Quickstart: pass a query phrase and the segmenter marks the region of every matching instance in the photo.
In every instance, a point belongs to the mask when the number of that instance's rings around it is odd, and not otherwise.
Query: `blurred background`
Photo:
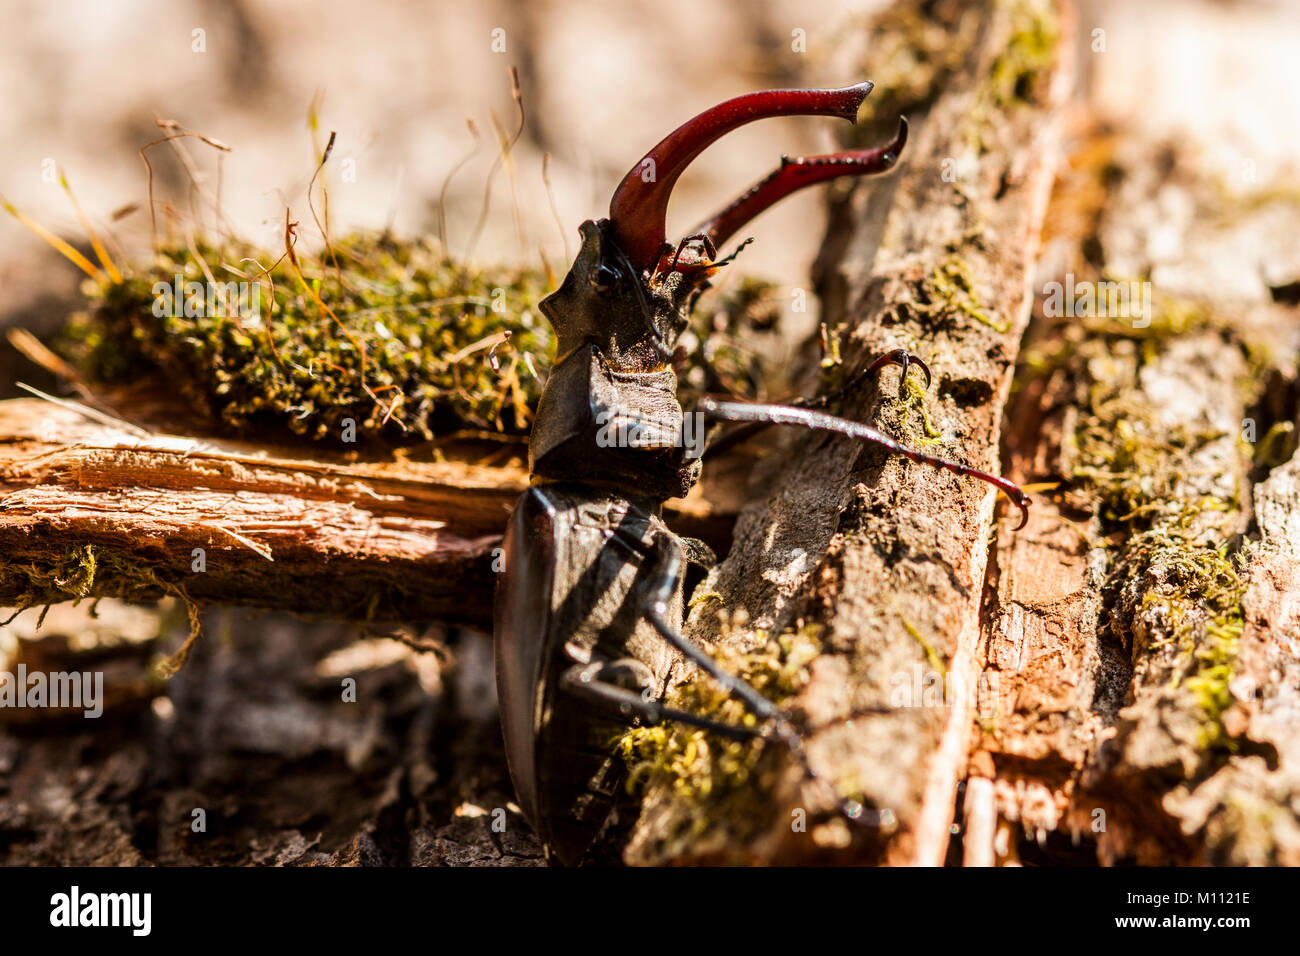
[[[448,246],[453,255],[466,256],[484,207],[485,178],[500,153],[492,117],[510,134],[519,125],[508,70],[518,68],[526,121],[513,153],[513,177],[498,173],[473,258],[485,262],[548,260],[561,273],[581,220],[605,214],[613,187],[646,148],[697,111],[746,90],[789,85],[841,86],[858,81],[867,20],[887,4],[876,0],[633,0],[617,4],[585,0],[489,0],[485,2],[272,2],[265,0],[6,1],[0,13],[0,143],[0,193],[48,228],[74,239],[83,235],[52,170],[64,169],[89,216],[136,256],[148,250],[146,172],[138,150],[159,136],[157,118],[170,119],[232,147],[226,155],[190,139],[186,144],[233,231],[262,246],[280,248],[286,206],[314,239],[305,193],[329,130],[338,132],[334,154],[323,172],[333,229],[392,227],[402,235],[437,234],[439,192],[459,164],[446,192]],[[1280,0],[1085,0],[1076,6],[1082,82],[1104,113],[1203,142],[1227,178],[1252,176],[1262,183],[1294,167],[1300,151],[1300,92],[1292,65],[1300,59],[1300,5]],[[808,118],[762,122],[726,137],[695,163],[674,193],[668,233],[684,232],[773,166],[780,155],[833,149],[840,123]],[[21,322],[39,332],[59,320],[78,284],[76,271],[12,218],[0,216],[0,323]],[[815,190],[784,202],[756,223],[741,269],[786,285],[805,285],[821,230],[823,197]],[[188,211],[189,178],[165,145],[151,150],[157,199]],[[555,212],[542,181],[547,152]],[[114,222],[111,215],[132,203],[135,210]]]
[[[260,0],[41,4],[6,3],[0,39],[0,74],[10,95],[0,107],[0,134],[7,145],[0,191],[40,222],[65,235],[80,236],[76,218],[49,169],[65,169],[83,205],[98,224],[129,202],[141,205],[111,227],[121,243],[137,253],[149,249],[145,167],[137,150],[160,135],[155,119],[169,118],[232,147],[224,157],[193,140],[186,144],[234,230],[262,246],[281,247],[285,209],[307,224],[306,189],[329,130],[339,135],[325,172],[333,229],[393,227],[400,235],[437,234],[438,196],[451,171],[462,163],[447,188],[448,247],[465,257],[484,207],[485,179],[500,154],[492,117],[511,135],[519,125],[508,68],[518,68],[525,122],[513,155],[513,177],[497,173],[475,260],[538,262],[539,249],[561,273],[581,220],[606,214],[612,189],[631,165],[663,135],[701,109],[746,90],[801,84],[847,85],[860,79],[850,68],[852,51],[839,42],[873,5],[820,0],[792,3],[584,2],[273,3]],[[677,192],[670,229],[686,230],[775,165],[781,154],[833,149],[834,121],[771,120],[729,136],[692,169]],[[819,228],[819,197],[805,194],[769,214],[762,227],[769,240],[746,251],[747,268],[792,282],[806,276]],[[71,272],[12,218],[0,224],[0,278],[7,310],[21,309],[76,282]],[[187,211],[188,176],[165,147],[152,150],[157,197]],[[543,183],[543,154],[549,152],[554,214]],[[308,118],[315,109],[321,128],[313,138]]]

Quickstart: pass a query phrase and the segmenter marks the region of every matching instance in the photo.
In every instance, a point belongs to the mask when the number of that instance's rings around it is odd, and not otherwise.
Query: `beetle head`
[[[883,172],[894,166],[906,140],[907,125],[901,122],[898,136],[886,147],[783,160],[779,168],[745,192],[674,247],[666,240],[666,211],[672,188],[689,163],[718,138],[746,123],[766,117],[801,114],[854,118],[873,84],[867,82],[836,90],[773,90],[739,96],[703,112],[664,138],[627,173],[612,197],[609,218],[582,223],[582,247],[562,285],[539,306],[557,330],[558,362],[588,341],[599,345],[613,369],[626,372],[660,371],[668,364],[695,299],[715,271],[729,260],[717,258],[716,248],[766,208],[797,189],[835,177]]]
[[[598,342],[611,366],[619,370],[649,372],[663,369],[672,355],[677,339],[687,324],[693,292],[703,288],[702,277],[680,272],[650,276],[635,266],[617,240],[610,219],[583,222],[580,228],[582,245],[561,286],[540,303],[540,308],[557,332],[557,361],[589,341]]]

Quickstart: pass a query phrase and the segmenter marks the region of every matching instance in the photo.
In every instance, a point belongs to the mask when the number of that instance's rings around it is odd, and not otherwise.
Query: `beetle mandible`
[[[836,90],[774,90],[741,95],[699,114],[662,140],[626,175],[612,197],[609,218],[581,223],[582,246],[562,284],[539,304],[556,333],[557,355],[539,403],[528,446],[532,484],[515,507],[506,537],[505,560],[495,607],[495,662],[507,761],[520,806],[552,857],[567,865],[580,862],[615,805],[624,771],[608,742],[637,721],[674,720],[742,740],[758,734],[781,741],[808,767],[799,730],[785,713],[682,635],[685,566],[714,561],[705,545],[674,535],[660,515],[665,500],[686,495],[700,474],[701,458],[684,436],[688,421],[677,398],[672,356],[696,300],[720,265],[716,249],[759,213],[797,189],[840,176],[884,173],[896,164],[907,137],[904,119],[893,142],[877,148],[782,160],[781,165],[675,246],[666,241],[666,209],[672,187],[687,165],[712,142],[745,123],[781,115],[829,115],[853,120],[873,84],[866,82]],[[868,426],[819,411],[816,400],[782,406],[705,399],[698,404],[695,421],[795,425],[847,435],[922,462],[981,479],[1006,492],[1027,518],[1029,497],[1005,479],[905,447]],[[756,728],[738,727],[670,708],[663,701],[670,666],[678,654],[702,668],[757,717]],[[901,349],[871,362],[863,376],[887,364],[917,365],[930,385],[930,369]],[[609,436],[632,434],[636,441],[611,441]]]

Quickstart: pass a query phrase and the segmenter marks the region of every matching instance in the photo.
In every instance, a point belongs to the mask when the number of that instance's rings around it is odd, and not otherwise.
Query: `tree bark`
[[[823,255],[839,265],[823,282],[849,319],[856,366],[894,345],[918,350],[937,374],[939,453],[983,468],[995,460],[1001,428],[1010,479],[1037,488],[1030,523],[1019,532],[1005,515],[987,537],[994,501],[984,488],[834,439],[798,437],[764,475],[766,496],[739,519],[733,553],[705,586],[723,599],[695,607],[690,632],[722,649],[756,649],[765,633],[818,628],[823,648],[802,691],[788,705],[812,729],[808,749],[815,774],[865,805],[860,824],[840,820],[828,792],[789,758],[765,758],[751,771],[764,797],[741,807],[660,775],[627,854],[636,863],[724,860],[760,862],[1294,864],[1300,857],[1295,722],[1300,713],[1300,658],[1294,637],[1297,532],[1295,283],[1300,273],[1285,221],[1296,214],[1293,192],[1266,189],[1234,199],[1192,151],[1131,126],[1118,130],[1077,127],[1072,162],[1047,209],[1053,99],[1005,111],[979,125],[978,83],[1008,43],[1002,5],[981,23],[974,53],[954,72],[921,125],[895,187],[841,209]],[[1011,389],[1011,372],[1029,316],[1031,275],[1039,282],[1149,277],[1154,315],[1049,313],[1042,299]],[[850,405],[855,417],[905,435],[909,423],[894,371]],[[973,257],[977,303],[966,297],[938,324],[931,293],[956,252]],[[970,175],[944,179],[944,161]],[[990,156],[977,147],[986,136],[999,144]],[[1046,211],[1046,253],[1036,246]]]
[[[1033,850],[1070,857],[1084,838],[1102,862],[1292,864],[1300,860],[1296,810],[1297,752],[1282,724],[1295,719],[1300,681],[1290,591],[1296,572],[1294,421],[1297,352],[1294,308],[1278,304],[1262,277],[1294,269],[1285,235],[1274,227],[1282,199],[1226,203],[1219,183],[1185,149],[1130,133],[1124,140],[1093,130],[1056,192],[1052,219],[1065,224],[1091,203],[1086,249],[1113,274],[1151,275],[1158,301],[1151,326],[1116,336],[1094,327],[1084,336],[1044,332],[1030,351],[1058,358],[1029,376],[1009,413],[1010,474],[1019,480],[1064,477],[1066,493],[1045,498],[1025,534],[998,538],[982,661],[994,690],[996,718],[981,728],[971,774],[994,781],[1002,827],[995,855],[1015,859],[1014,828],[1031,837]],[[1112,421],[1113,464],[1103,466],[1106,482],[1140,490],[1148,516],[1127,527],[1088,479],[1080,438],[1098,407],[1111,401],[1124,414]],[[1076,233],[1061,237],[1054,275],[1084,270],[1085,245]],[[1182,244],[1172,256],[1161,237],[1173,230]],[[1219,563],[1215,548],[1234,560]],[[1097,189],[1104,174],[1111,191]]]

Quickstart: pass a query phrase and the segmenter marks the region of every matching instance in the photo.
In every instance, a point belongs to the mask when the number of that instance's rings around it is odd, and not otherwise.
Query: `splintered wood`
[[[169,593],[202,603],[229,603],[339,617],[388,621],[444,620],[490,627],[495,555],[513,504],[528,484],[520,447],[508,448],[514,461],[506,465],[475,464],[463,460],[423,461],[407,456],[329,456],[326,451],[151,432],[62,400],[58,403],[32,398],[0,403],[0,606],[34,606],[71,599],[110,596],[146,601]],[[672,509],[675,521],[689,533],[725,547],[728,510],[696,496]]]
[[[318,460],[288,449],[142,433],[138,429],[95,421],[74,409],[35,399],[0,402],[0,604],[23,606],[84,597],[109,596],[145,599],[173,593],[198,601],[220,601],[356,618],[490,621],[490,600],[466,601],[466,594],[491,595],[491,555],[513,502],[527,482],[523,470],[434,463],[353,463]]]

